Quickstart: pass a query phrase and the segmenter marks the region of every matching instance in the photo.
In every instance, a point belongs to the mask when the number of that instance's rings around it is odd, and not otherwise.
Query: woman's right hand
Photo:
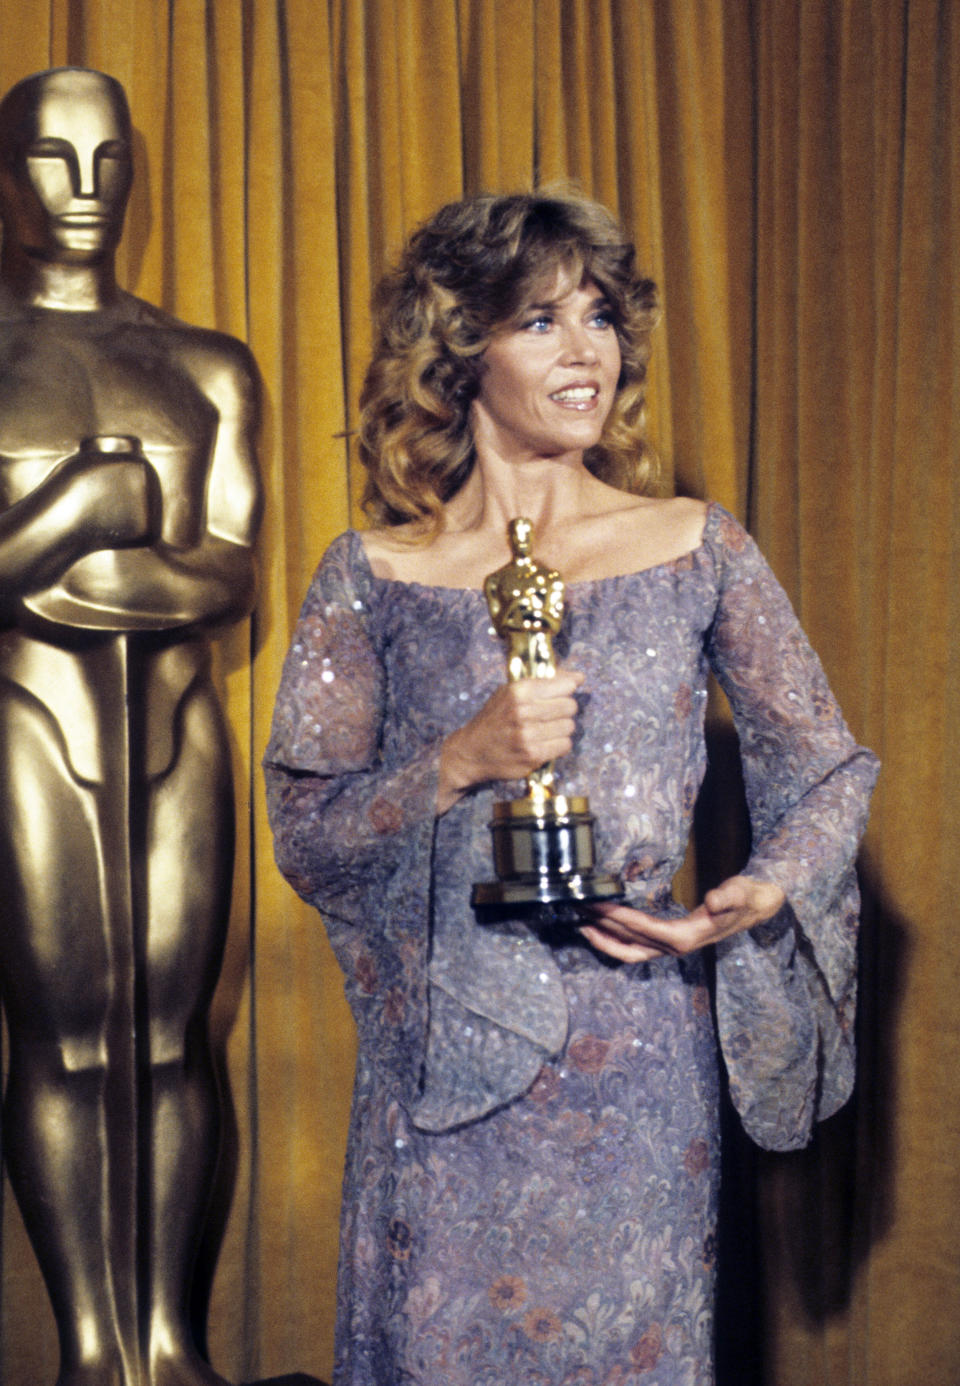
[[[470,721],[445,738],[440,755],[437,812],[444,813],[472,786],[495,780],[521,780],[544,764],[571,752],[578,708],[574,694],[585,679],[581,672],[565,670],[548,679],[523,679],[500,686]]]

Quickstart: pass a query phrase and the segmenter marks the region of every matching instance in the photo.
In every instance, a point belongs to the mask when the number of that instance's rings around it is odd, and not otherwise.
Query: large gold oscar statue
[[[222,955],[232,875],[234,810],[226,728],[209,676],[210,630],[249,612],[255,587],[252,550],[262,502],[253,447],[258,408],[257,376],[248,350],[233,338],[185,325],[117,288],[113,263],[132,179],[130,118],[122,88],[107,75],[84,69],[56,69],[25,79],[0,102],[0,723],[0,986],[11,1038],[4,1127],[9,1173],[50,1294],[61,1341],[61,1386],[206,1386],[221,1381],[196,1351],[187,1316],[191,1274],[218,1150],[218,1099],[206,1032],[207,1012]]]

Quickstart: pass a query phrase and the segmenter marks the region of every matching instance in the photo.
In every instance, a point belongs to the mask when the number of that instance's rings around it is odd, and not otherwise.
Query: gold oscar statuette
[[[559,790],[552,761],[529,774],[523,797],[494,802],[491,829],[496,880],[474,884],[471,901],[481,918],[531,908],[540,918],[568,920],[570,905],[622,897],[623,885],[616,877],[596,870],[592,817],[587,796],[567,796]],[[553,640],[562,626],[565,587],[559,574],[531,557],[532,523],[524,518],[514,518],[507,529],[514,559],[488,576],[483,587],[493,623],[507,650],[507,680],[553,677],[557,672]]]

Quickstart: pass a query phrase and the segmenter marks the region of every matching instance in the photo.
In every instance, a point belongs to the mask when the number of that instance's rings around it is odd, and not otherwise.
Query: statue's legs
[[[145,825],[147,921],[145,977],[149,1043],[149,1071],[142,1074],[144,1118],[150,1121],[150,1282],[144,1302],[148,1309],[151,1386],[221,1382],[195,1351],[189,1324],[189,1296],[193,1266],[217,1162],[219,1139],[219,1101],[207,1030],[207,1013],[221,960],[228,919],[233,859],[234,813],[229,752],[219,708],[209,687],[196,684],[179,708],[175,761],[170,771],[150,787]]]
[[[7,686],[0,689],[0,880],[0,972],[10,1037],[10,1069],[5,1101],[5,1146],[10,1176],[52,1300],[61,1346],[61,1381],[111,1386],[137,1381],[136,1178],[130,958],[114,945],[128,918],[124,785],[113,786],[120,799],[105,800],[103,786],[76,783],[68,770],[59,729],[41,705]]]
[[[106,690],[98,732],[100,783],[87,783],[72,770],[62,730],[37,698],[0,680],[0,876],[0,976],[11,1037],[4,1124],[9,1172],[51,1299],[62,1347],[59,1386],[214,1386],[222,1381],[195,1351],[189,1324],[190,1281],[218,1156],[219,1100],[207,1034],[207,1011],[219,969],[229,912],[234,824],[229,752],[223,720],[209,685],[198,679],[179,698],[159,743],[169,749],[162,770],[147,778],[150,698],[141,681],[144,669],[128,670],[126,643],[118,641],[97,673],[115,672],[121,685]]]

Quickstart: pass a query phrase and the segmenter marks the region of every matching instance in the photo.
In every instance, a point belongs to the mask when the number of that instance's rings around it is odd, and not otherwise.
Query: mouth
[[[554,402],[565,407],[581,410],[586,410],[594,405],[599,396],[599,388],[595,385],[572,385],[554,392],[548,397]]]
[[[70,227],[96,227],[101,226],[109,222],[110,218],[105,213],[84,212],[82,213],[68,213],[59,217],[58,221],[63,225]]]

